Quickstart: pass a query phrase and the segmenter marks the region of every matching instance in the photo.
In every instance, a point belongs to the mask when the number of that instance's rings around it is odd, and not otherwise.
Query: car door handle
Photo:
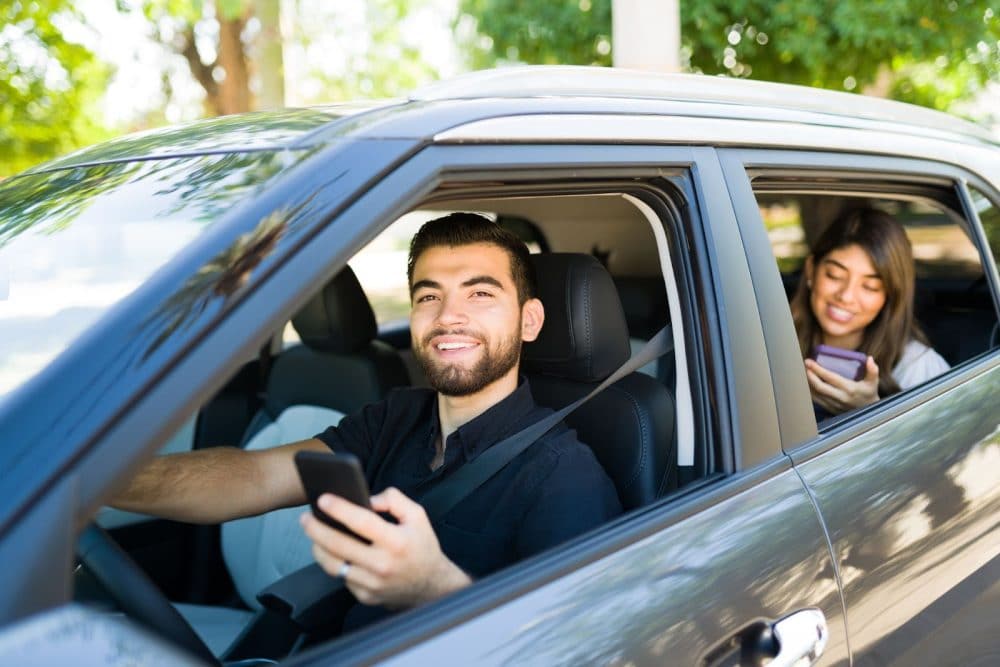
[[[805,609],[796,612],[772,624],[772,632],[776,641],[777,652],[768,667],[807,667],[813,665],[824,652],[829,634],[825,616],[820,609]]]
[[[730,667],[734,665],[758,665],[765,664],[769,667],[808,667],[814,664],[824,652],[828,639],[828,627],[823,611],[813,608],[807,608],[795,612],[776,621],[771,622],[760,620],[750,624],[708,652],[701,664],[705,667]]]

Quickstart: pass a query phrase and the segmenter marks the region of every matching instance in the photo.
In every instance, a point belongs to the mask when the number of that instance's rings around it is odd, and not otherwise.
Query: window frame
[[[693,514],[789,470],[790,462],[781,452],[777,438],[760,438],[761,431],[777,430],[770,383],[759,377],[754,391],[736,392],[732,368],[764,357],[753,344],[733,346],[734,331],[752,337],[746,326],[760,328],[757,312],[734,304],[747,303],[746,266],[730,260],[742,257],[743,250],[714,150],[655,146],[446,146],[428,146],[363,194],[329,226],[345,224],[353,230],[375,217],[380,220],[337,251],[338,263],[330,262],[326,278],[331,277],[351,256],[403,214],[434,200],[442,185],[489,185],[512,175],[533,180],[572,183],[589,175],[623,183],[632,178],[634,194],[657,212],[664,227],[670,224],[664,214],[671,198],[660,198],[640,181],[663,181],[671,171],[682,170],[680,193],[685,201],[676,209],[683,237],[668,243],[681,294],[690,369],[701,374],[698,388],[706,394],[696,399],[704,413],[699,418],[714,419],[712,439],[720,449],[719,474],[707,475],[675,494],[634,511],[564,545],[499,572],[473,587],[436,602],[417,614],[404,614],[392,621],[392,649],[387,649],[383,628],[370,628],[323,646],[323,652],[351,659],[402,651],[446,625],[460,624],[570,572],[618,551]],[[738,408],[729,407],[741,397],[773,407],[740,423]],[[747,466],[747,458],[757,467],[748,474],[728,475]],[[739,448],[754,446],[757,452],[749,458]],[[731,355],[737,355],[744,361],[733,364]],[[316,235],[319,243],[330,229]],[[385,193],[406,193],[393,199]],[[737,286],[739,294],[725,293]],[[674,230],[666,229],[669,240]]]
[[[848,417],[835,420],[820,431],[816,423],[783,285],[751,184],[756,172],[808,172],[813,180],[822,174],[833,178],[849,176],[860,180],[910,182],[916,185],[931,183],[953,187],[965,221],[967,233],[979,256],[994,304],[994,310],[1000,321],[1000,281],[980,223],[974,213],[964,184],[970,180],[983,192],[994,192],[992,188],[966,171],[954,165],[922,159],[860,154],[762,149],[720,149],[719,153],[747,248],[757,298],[766,304],[761,310],[768,313],[763,323],[769,360],[775,382],[775,391],[782,408],[779,412],[783,449],[798,462],[818,455],[857,435],[931,400],[980,372],[986,363],[982,356],[995,361],[1000,355],[996,349],[960,364],[922,385],[881,400]]]

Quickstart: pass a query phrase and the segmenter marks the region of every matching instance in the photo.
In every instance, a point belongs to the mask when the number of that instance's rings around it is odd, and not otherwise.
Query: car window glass
[[[1000,267],[1000,208],[982,192],[974,187],[970,186],[969,190],[972,197],[974,207],[984,230],[995,264]]]
[[[21,385],[64,349],[106,310],[126,296],[226,211],[283,168],[288,157],[268,152],[104,164],[22,176],[4,181],[0,189],[0,286],[0,397]]]

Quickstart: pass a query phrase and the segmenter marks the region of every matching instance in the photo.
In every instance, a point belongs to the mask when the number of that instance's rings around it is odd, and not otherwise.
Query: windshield
[[[26,175],[0,182],[0,342],[0,401],[47,365],[105,311],[134,290],[143,281],[226,212],[291,163],[294,155],[286,151],[226,154],[104,164]]]

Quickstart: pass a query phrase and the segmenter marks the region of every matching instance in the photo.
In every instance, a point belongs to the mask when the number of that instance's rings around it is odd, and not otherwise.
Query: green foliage
[[[500,62],[521,62],[537,64],[611,65],[611,0],[555,0],[527,5],[519,0],[462,0],[461,12],[476,19],[478,35],[466,41],[465,47],[474,68],[488,67]]]
[[[1000,78],[1000,18],[989,0],[777,0],[694,0],[681,2],[682,67],[692,71],[786,82],[857,92],[871,86],[894,98],[943,109],[976,93],[986,81]],[[459,26],[474,19],[477,33],[463,43],[471,65],[479,68],[506,61],[530,63],[609,64],[609,58],[598,58],[593,46],[611,33],[610,0],[587,0],[524,4],[511,0],[462,0]]]
[[[88,49],[67,39],[63,31],[69,23],[83,24],[83,19],[73,8],[70,0],[15,0],[0,4],[0,139],[0,178],[16,173],[30,166],[106,137],[106,132],[101,125],[97,108],[109,71]]]

